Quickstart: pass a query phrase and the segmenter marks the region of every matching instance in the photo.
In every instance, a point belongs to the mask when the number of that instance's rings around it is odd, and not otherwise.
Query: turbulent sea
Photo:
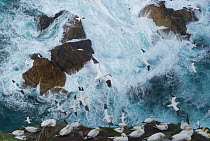
[[[156,120],[164,122],[178,123],[188,115],[192,126],[196,128],[196,123],[199,119],[202,126],[210,127],[210,40],[210,0],[176,0],[172,1],[166,0],[166,7],[175,9],[176,10],[188,5],[199,7],[202,11],[198,22],[193,22],[187,25],[187,32],[192,34],[190,41],[182,41],[178,39],[171,33],[168,38],[162,39],[154,32],[159,29],[152,20],[145,17],[138,18],[140,10],[152,2],[148,0],[29,0],[0,0],[0,130],[9,131],[16,129],[21,126],[26,124],[24,121],[28,115],[31,117],[34,124],[38,124],[43,120],[49,118],[54,118],[61,121],[65,118],[68,122],[72,122],[80,118],[83,125],[91,127],[100,126],[108,126],[103,120],[103,104],[107,103],[109,110],[109,114],[114,116],[113,122],[118,124],[122,108],[124,109],[128,118],[129,125],[132,125],[150,116],[154,116]],[[24,65],[25,59],[29,59],[29,55],[35,53],[40,53],[46,58],[51,59],[49,50],[60,44],[63,30],[62,26],[66,19],[66,16],[61,16],[42,33],[38,30],[38,16],[42,14],[51,16],[62,10],[66,10],[76,15],[85,17],[86,19],[82,21],[88,39],[92,40],[92,47],[95,52],[94,56],[100,62],[102,71],[112,73],[112,81],[113,87],[109,88],[104,84],[98,86],[93,82],[96,72],[91,62],[86,63],[83,69],[72,75],[67,75],[67,81],[64,88],[72,93],[69,95],[61,95],[44,98],[39,95],[39,88],[29,89],[25,89],[25,95],[13,90],[12,80],[16,80],[19,84],[23,81],[22,74],[32,66],[32,59],[29,66]],[[68,107],[72,105],[73,96],[78,93],[77,86],[84,86],[86,95],[91,97],[87,101],[89,106],[90,112],[86,112],[81,107],[77,118]],[[181,110],[179,118],[173,109],[166,106],[170,103],[170,92],[177,96],[177,101],[182,102],[179,106]],[[147,57],[151,59],[151,71],[148,72],[144,64],[141,63],[141,48],[147,50]],[[69,112],[67,116],[56,111],[55,99],[62,102],[60,104]],[[197,67],[197,73],[196,78],[190,68],[193,61]],[[158,39],[157,43],[153,44],[154,39]]]

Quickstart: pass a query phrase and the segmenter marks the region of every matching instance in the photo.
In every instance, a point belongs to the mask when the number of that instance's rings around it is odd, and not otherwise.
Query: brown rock
[[[53,21],[65,12],[66,11],[61,11],[57,13],[57,15],[56,13],[54,17],[49,17],[45,15],[41,15],[39,21],[39,26],[41,31],[45,30]]]
[[[40,94],[42,95],[48,91],[56,86],[61,86],[61,87],[65,85],[66,77],[65,73],[61,71],[59,67],[55,66],[52,62],[45,58],[39,58],[34,60],[33,67],[26,72],[22,74],[24,81],[25,79],[25,84],[32,87],[36,87],[40,82]]]
[[[66,72],[69,73],[74,73],[75,71],[79,71],[87,61],[88,61],[92,58],[92,54],[94,54],[94,52],[91,46],[91,42],[88,38],[87,40],[83,40],[76,42],[69,42],[56,47],[52,50],[51,51],[51,59],[56,65],[60,67],[61,70]],[[83,51],[80,51],[76,49],[83,49]]]
[[[197,19],[195,16],[194,12],[189,9],[183,8],[184,9],[174,11],[174,10],[170,8],[166,8],[164,2],[160,2],[159,5],[160,6],[157,6],[153,4],[147,6],[140,12],[139,16],[144,15],[145,15],[150,12],[149,17],[153,19],[153,20],[157,26],[164,26],[169,28],[164,30],[166,31],[170,30],[176,33],[178,33],[182,35],[187,35],[186,31],[187,29],[186,25],[190,22],[198,20]]]
[[[85,39],[86,37],[86,35],[83,27],[81,21],[76,20],[76,17],[78,16],[73,16],[73,18],[69,18],[68,20],[63,27],[64,30],[63,35],[63,39],[60,41],[63,43],[65,43],[70,40],[75,39]]]
[[[39,136],[38,139],[38,141],[46,141],[53,138],[56,134],[55,133],[55,129],[52,127],[44,127],[42,130],[42,131]]]

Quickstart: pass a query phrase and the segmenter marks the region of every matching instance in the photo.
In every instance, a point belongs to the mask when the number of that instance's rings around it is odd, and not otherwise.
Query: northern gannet
[[[132,132],[132,133],[128,135],[129,137],[133,138],[137,138],[143,135],[145,132],[143,129],[139,129]]]
[[[13,91],[17,90],[21,92],[23,94],[25,94],[23,90],[19,88],[14,80],[12,80],[14,86]]]
[[[86,140],[87,139],[93,138],[97,136],[101,130],[99,127],[94,128],[96,129],[92,129],[84,139]]]
[[[97,72],[97,75],[94,79],[94,81],[98,81],[99,82],[103,81],[103,80],[107,83],[108,87],[111,87],[111,81],[108,77],[107,79],[107,76],[111,76],[111,74],[110,73],[106,73],[106,74],[101,71],[100,64],[95,58],[92,58],[94,64]]]
[[[178,134],[187,134],[188,136],[192,136],[194,132],[194,131],[191,126],[188,126]]]
[[[46,120],[41,123],[41,127],[49,126],[54,127],[56,126],[56,120],[54,119],[49,119],[47,120]]]
[[[122,133],[120,137],[107,137],[114,140],[112,141],[128,141],[128,138],[125,133]]]
[[[87,96],[79,96],[77,99],[78,102],[79,100],[84,107],[85,107],[86,111],[90,111],[89,110],[87,103],[85,101],[86,98],[90,98]]]
[[[27,140],[26,136],[24,135],[20,136],[15,136],[16,139],[23,140]]]
[[[79,22],[83,19],[86,19],[83,17],[81,18],[79,17],[74,18]]]
[[[142,54],[142,61],[140,62],[143,62],[147,67],[148,71],[150,71],[150,65],[147,61],[147,60],[151,60],[152,59],[148,59],[145,57],[146,51],[142,49],[141,48]]]
[[[78,128],[81,124],[81,120],[79,118],[78,121],[71,124],[69,125],[74,128]]]
[[[124,127],[120,127],[118,128],[114,128],[114,132],[115,131],[119,133],[123,133],[124,131]]]
[[[125,120],[124,119],[128,117],[125,117],[125,113],[123,109],[122,110],[122,114],[121,118],[118,118],[122,120],[122,124]]]
[[[37,127],[27,126],[29,127],[24,127],[26,131],[30,133],[34,133],[38,132],[39,129]]]
[[[154,117],[152,116],[149,118],[145,119],[143,123],[150,123],[154,121]]]
[[[106,103],[105,105],[104,103],[104,113],[105,117],[102,119],[107,121],[109,126],[111,125],[115,125],[111,122],[110,117],[114,117],[113,116],[109,116],[108,113],[107,109],[108,110]]]
[[[67,115],[66,111],[64,111],[63,107],[59,105],[61,104],[59,102],[55,100],[55,102],[57,106],[57,111],[58,111],[65,114],[66,115]]]
[[[72,108],[76,116],[77,116],[77,110],[78,106],[76,106],[77,99],[75,94],[74,98],[73,105],[68,108]]]
[[[196,69],[197,67],[193,64],[195,63],[192,63],[191,66],[190,70],[191,69],[192,69],[194,73],[194,75],[195,77],[197,72]]]
[[[195,130],[197,133],[207,138],[210,138],[210,134],[207,132],[210,130],[206,129],[202,129],[204,130],[198,132],[198,129],[197,131]]]
[[[29,125],[31,122],[31,120],[28,116],[27,119],[24,121],[27,122]]]
[[[171,103],[170,105],[167,105],[167,107],[173,107],[179,117],[179,108],[176,106],[181,103],[179,102],[174,101],[176,100],[176,97],[172,94],[170,94],[172,98]]]
[[[186,134],[179,134],[175,136],[172,136],[172,141],[191,141],[191,136],[190,136]]]
[[[144,125],[140,126],[141,125],[137,125],[135,126],[130,130],[135,130],[144,129]]]
[[[62,129],[61,130],[59,133],[60,136],[64,136],[70,134],[72,132],[73,128],[71,125],[69,125],[64,119],[64,121],[67,125]]]
[[[186,122],[185,123],[182,119],[180,126],[180,129],[184,129],[188,126],[190,125]]]
[[[165,134],[164,134],[160,132],[161,133],[156,133],[150,136],[147,140],[148,141],[157,141],[165,137]]]
[[[125,121],[123,122],[116,125],[116,126],[123,127],[127,126],[127,121]]]
[[[154,127],[162,131],[165,130],[169,129],[168,128],[168,124],[163,124],[157,125],[157,123]]]
[[[11,134],[15,136],[23,136],[24,134],[24,130],[16,130],[11,133]]]

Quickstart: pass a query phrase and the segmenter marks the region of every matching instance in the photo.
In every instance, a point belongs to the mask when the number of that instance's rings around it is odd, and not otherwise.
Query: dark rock
[[[48,139],[52,139],[55,135],[55,129],[52,127],[44,127],[42,130],[42,131],[39,136],[38,139],[38,141],[47,141]]]
[[[42,55],[38,53],[33,53],[35,54],[30,55],[30,57],[33,61],[34,60],[38,58],[42,58]]]
[[[53,21],[65,12],[66,11],[61,11],[57,13],[57,15],[56,13],[54,17],[49,17],[45,15],[41,15],[40,18],[39,22],[40,30],[42,31],[46,29]]]
[[[36,87],[39,83],[40,85],[40,94],[42,95],[48,91],[56,86],[61,86],[61,87],[65,85],[66,77],[65,73],[61,71],[59,67],[55,66],[52,62],[45,58],[38,58],[34,60],[33,67],[26,72],[22,74],[24,81],[25,79],[25,84],[32,87]]]
[[[186,25],[190,22],[198,20],[195,15],[193,11],[189,9],[183,8],[184,9],[174,11],[174,10],[170,8],[166,8],[164,2],[159,2],[159,6],[157,6],[153,4],[147,6],[140,12],[139,16],[146,15],[150,12],[149,17],[153,19],[153,20],[157,26],[164,26],[169,28],[162,31],[170,31],[170,30],[176,33],[183,35],[187,35],[186,31],[187,29]]]
[[[70,40],[75,39],[85,39],[86,37],[86,35],[83,27],[81,21],[76,20],[76,17],[78,16],[73,16],[73,18],[69,18],[68,20],[63,27],[64,30],[63,35],[63,39],[60,41],[63,43],[65,43]]]
[[[56,65],[60,67],[61,70],[66,72],[69,73],[74,73],[75,71],[79,71],[87,61],[88,61],[92,58],[92,54],[94,54],[94,52],[91,46],[91,42],[88,38],[87,40],[83,40],[76,42],[69,42],[56,47],[55,48],[51,50],[51,59]],[[84,49],[80,51],[76,49]]]

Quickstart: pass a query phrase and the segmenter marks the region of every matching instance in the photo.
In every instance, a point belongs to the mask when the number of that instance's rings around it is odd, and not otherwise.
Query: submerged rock
[[[22,75],[26,85],[33,87],[37,87],[38,84],[40,84],[40,94],[42,95],[48,91],[56,86],[61,86],[61,87],[65,85],[66,77],[65,73],[60,70],[61,69],[52,63],[52,62],[45,58],[38,58],[34,60],[33,67],[24,73]]]
[[[153,20],[157,26],[161,26],[168,27],[168,29],[164,29],[166,32],[171,30],[172,31],[179,34],[184,35],[189,35],[185,32],[187,31],[187,27],[186,26],[189,22],[196,21],[198,20],[195,15],[195,14],[192,10],[185,8],[184,8],[180,10],[176,10],[176,11],[170,8],[166,8],[165,5],[166,4],[162,1],[158,4],[159,6],[152,4],[147,6],[140,12],[139,17],[142,16],[149,14],[149,18],[153,19]]]
[[[94,52],[91,46],[91,42],[88,38],[87,40],[82,40],[75,42],[69,42],[56,47],[55,48],[51,50],[51,60],[58,66],[59,66],[61,70],[66,72],[70,74],[80,70],[86,62],[90,60],[92,58],[92,54],[94,54]]]

